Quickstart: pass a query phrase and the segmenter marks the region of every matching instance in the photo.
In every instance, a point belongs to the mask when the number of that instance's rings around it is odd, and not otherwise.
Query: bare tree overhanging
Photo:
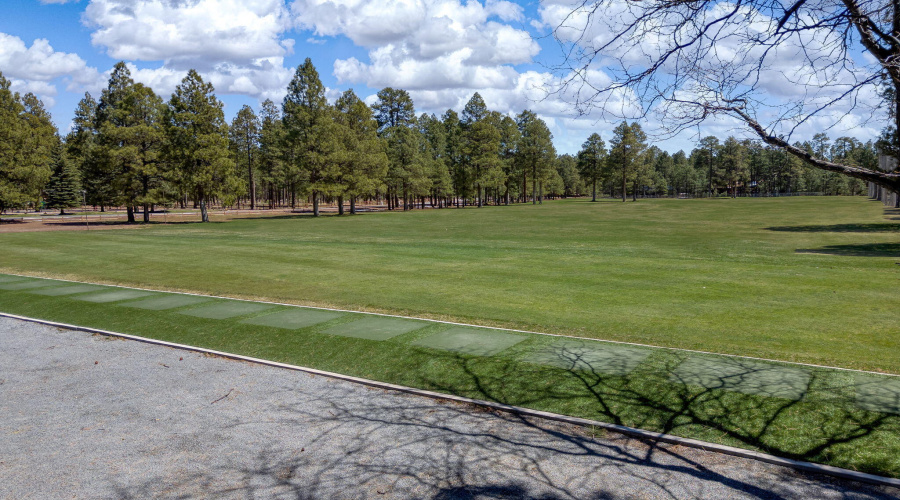
[[[557,93],[570,100],[581,113],[591,113],[599,108],[619,114],[647,118],[652,114],[665,132],[673,134],[706,122],[732,119],[770,145],[778,147],[820,169],[844,174],[900,192],[900,172],[886,172],[833,162],[816,156],[791,141],[804,130],[824,131],[836,126],[878,126],[891,151],[900,151],[900,61],[900,0],[735,0],[729,1],[631,0],[545,0],[541,14],[554,28],[554,35],[564,50],[563,62],[555,68],[563,76]]]

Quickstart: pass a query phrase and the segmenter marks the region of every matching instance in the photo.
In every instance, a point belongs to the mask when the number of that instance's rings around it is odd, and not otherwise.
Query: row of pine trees
[[[349,89],[332,104],[309,58],[296,70],[281,107],[266,99],[258,113],[246,105],[228,125],[213,86],[191,69],[166,103],[148,87],[133,80],[125,63],[117,63],[98,101],[88,94],[79,102],[70,134],[60,138],[48,112],[33,94],[17,95],[0,73],[0,211],[39,205],[62,210],[85,203],[100,208],[125,207],[132,223],[140,207],[146,222],[154,206],[198,206],[205,222],[210,204],[282,207],[309,201],[316,216],[322,201],[337,203],[339,212],[355,213],[358,200],[385,202],[389,209],[539,202],[545,197],[593,195],[638,199],[647,196],[732,196],[816,191],[826,194],[860,194],[864,187],[855,180],[806,167],[795,158],[754,141],[705,137],[689,155],[681,151],[672,155],[646,143],[648,138],[638,123],[621,122],[614,130],[608,147],[599,134],[591,134],[577,155],[557,155],[546,123],[528,109],[513,117],[489,110],[476,92],[461,112],[416,115],[413,101],[405,90],[384,88],[370,107]],[[824,158],[871,168],[877,161],[874,145],[843,137],[831,144],[823,133],[801,146]]]

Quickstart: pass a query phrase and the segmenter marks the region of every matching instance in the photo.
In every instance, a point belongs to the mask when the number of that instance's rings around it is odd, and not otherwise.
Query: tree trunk
[[[136,223],[134,211],[134,207],[130,205],[129,204],[126,208],[127,214],[127,222],[130,223]]]
[[[316,190],[313,190],[312,193],[313,210],[313,214],[314,218],[319,216],[318,194]]]
[[[148,223],[150,222],[150,205],[145,203],[143,206],[143,222]]]
[[[622,185],[622,201],[625,202],[627,201],[627,179],[626,175],[627,175],[626,169],[623,168]]]
[[[201,197],[199,205],[201,212],[201,222],[209,222],[209,218],[207,206],[206,202],[205,197]]]
[[[593,190],[592,197],[592,202],[596,202],[597,201],[596,192],[596,178],[593,179],[592,190]]]
[[[350,200],[350,214],[356,214],[356,198],[355,196],[351,196],[349,202]]]
[[[342,196],[338,196],[338,211],[339,215],[344,215],[344,209],[343,196],[341,195]]]
[[[536,165],[533,165],[533,173],[532,180],[533,184],[532,188],[532,205],[536,204],[536,192],[537,188],[536,171]]]

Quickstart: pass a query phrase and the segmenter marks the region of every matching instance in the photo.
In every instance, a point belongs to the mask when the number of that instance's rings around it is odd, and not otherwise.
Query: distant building
[[[873,183],[868,182],[868,194],[870,198],[882,201],[885,206],[896,207],[900,207],[900,194],[891,190],[884,188]],[[892,172],[896,170],[898,166],[898,160],[890,156],[879,154],[878,159],[878,168],[883,171]]]

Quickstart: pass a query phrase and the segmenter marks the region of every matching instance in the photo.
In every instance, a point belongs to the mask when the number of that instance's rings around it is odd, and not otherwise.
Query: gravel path
[[[473,407],[384,391],[302,373],[0,318],[0,499],[193,497],[240,498],[567,498],[590,499],[645,498],[897,498],[900,492],[810,475],[749,460],[673,446],[652,446],[617,435],[591,436],[584,429],[479,410]]]

